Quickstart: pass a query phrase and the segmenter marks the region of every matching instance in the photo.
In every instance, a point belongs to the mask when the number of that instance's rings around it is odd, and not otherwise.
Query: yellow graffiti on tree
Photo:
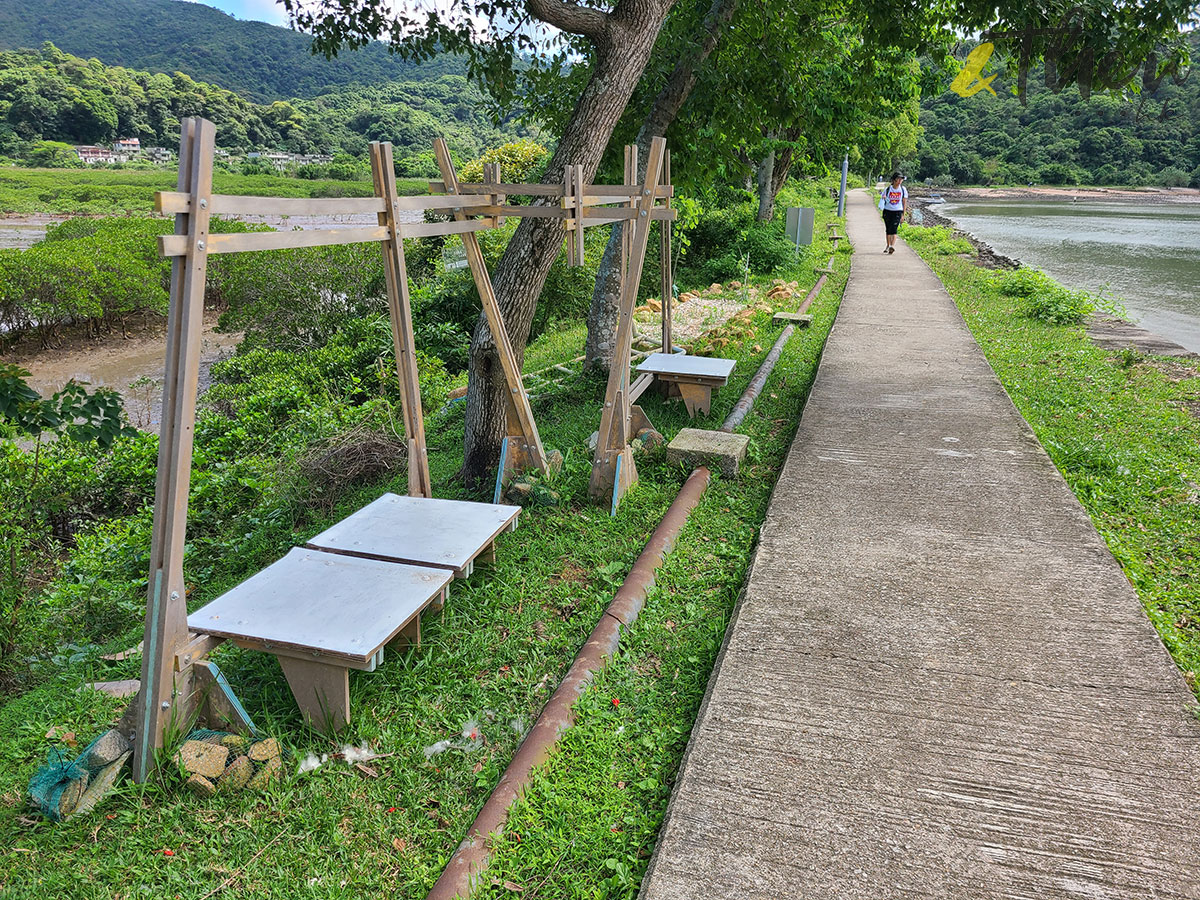
[[[978,45],[969,55],[964,62],[961,70],[949,86],[951,90],[963,97],[970,97],[985,88],[995,97],[997,92],[989,85],[998,76],[994,74],[984,78],[979,77],[991,56],[995,46],[989,42]]]

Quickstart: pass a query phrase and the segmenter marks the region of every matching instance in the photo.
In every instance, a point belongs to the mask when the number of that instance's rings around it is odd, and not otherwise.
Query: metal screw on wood
[[[162,701],[161,706],[162,710],[168,710],[170,707],[170,702],[168,701]]]
[[[199,203],[201,209],[206,209],[208,205],[207,199],[202,198]]]
[[[172,591],[170,595],[170,599],[173,600],[178,600],[179,598],[179,593],[176,591]]]
[[[201,240],[197,242],[197,247],[200,251],[205,249],[205,242]]]

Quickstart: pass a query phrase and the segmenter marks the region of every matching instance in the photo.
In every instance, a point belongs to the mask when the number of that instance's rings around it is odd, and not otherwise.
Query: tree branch
[[[581,5],[569,0],[526,0],[526,8],[532,16],[560,30],[596,40],[603,36],[609,22],[609,14],[601,10]]]

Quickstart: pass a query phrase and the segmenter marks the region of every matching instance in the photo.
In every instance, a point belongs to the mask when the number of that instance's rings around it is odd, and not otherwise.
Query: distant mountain
[[[288,29],[257,22],[239,20],[216,9],[183,0],[0,0],[0,49],[37,48],[46,40],[73,56],[101,59],[106,64],[169,74],[180,70],[197,80],[221,85],[259,103],[288,98],[308,98],[346,87],[420,81],[463,72],[462,62],[449,56],[419,66],[393,57],[381,43],[345,53],[333,60],[311,55],[309,37]]]

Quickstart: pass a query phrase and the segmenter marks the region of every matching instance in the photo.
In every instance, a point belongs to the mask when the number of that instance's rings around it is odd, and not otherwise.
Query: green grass
[[[1191,687],[1200,694],[1200,585],[1195,578],[1200,557],[1200,420],[1200,371],[1194,363],[1141,355],[1131,351],[1110,353],[1091,343],[1080,326],[1048,324],[1033,317],[1025,299],[1001,292],[1006,277],[975,266],[972,257],[947,254],[936,229],[904,228],[901,234],[927,261],[946,286],[1006,390],[1087,511],[1138,594],[1147,613]]]
[[[46,732],[55,724],[89,737],[107,727],[118,705],[77,687],[90,678],[136,677],[136,663],[68,666],[59,677],[0,708],[0,844],[9,849],[0,872],[0,893],[14,897],[200,897],[228,882],[219,897],[421,897],[430,887],[519,744],[512,722],[532,723],[688,474],[655,455],[639,458],[640,481],[613,518],[585,497],[590,461],[585,442],[599,420],[603,383],[577,375],[534,403],[543,441],[567,452],[559,487],[568,501],[563,507],[525,510],[519,530],[499,541],[497,563],[454,585],[443,617],[427,617],[421,649],[389,655],[378,672],[351,678],[353,723],[341,741],[368,741],[386,757],[370,764],[376,777],[336,760],[261,795],[241,794],[202,800],[185,793],[174,778],[143,787],[126,784],[92,816],[58,826],[25,820],[23,788],[47,751]],[[633,896],[650,853],[687,737],[754,547],[755,539],[844,288],[849,248],[842,247],[836,275],[813,307],[813,326],[794,335],[743,430],[751,437],[749,457],[738,482],[714,480],[660,574],[641,618],[611,665],[579,703],[579,723],[515,812],[485,896],[505,895],[504,878],[536,888],[538,898]],[[256,721],[298,753],[334,751],[336,745],[302,727],[276,663],[266,655],[223,649],[216,656]],[[716,427],[732,407],[780,330],[763,311],[752,322],[754,333],[725,349],[739,365],[700,427]],[[461,405],[430,421],[430,462],[438,496],[452,496],[462,442]],[[357,491],[294,538],[298,542],[387,489],[403,489],[402,479]],[[264,562],[251,553],[197,588],[193,606],[209,599]],[[689,422],[680,406],[647,394],[642,406],[668,438]],[[426,759],[422,748],[456,736],[472,718],[481,724],[486,743]],[[576,356],[581,332],[577,329],[548,335],[530,358],[551,361]],[[823,262],[830,250],[821,227],[810,259]],[[795,273],[806,286],[816,279],[808,267]]]
[[[150,170],[34,169],[0,166],[0,212],[23,214],[87,214],[92,215],[151,212],[153,208],[153,190],[175,190],[177,173],[169,169]],[[374,192],[371,183],[324,180],[309,180],[268,175],[246,176],[217,171],[214,175],[214,190],[218,193],[260,196],[305,197],[369,196]],[[418,194],[426,191],[428,182],[415,179],[398,179],[398,189],[401,194]]]

